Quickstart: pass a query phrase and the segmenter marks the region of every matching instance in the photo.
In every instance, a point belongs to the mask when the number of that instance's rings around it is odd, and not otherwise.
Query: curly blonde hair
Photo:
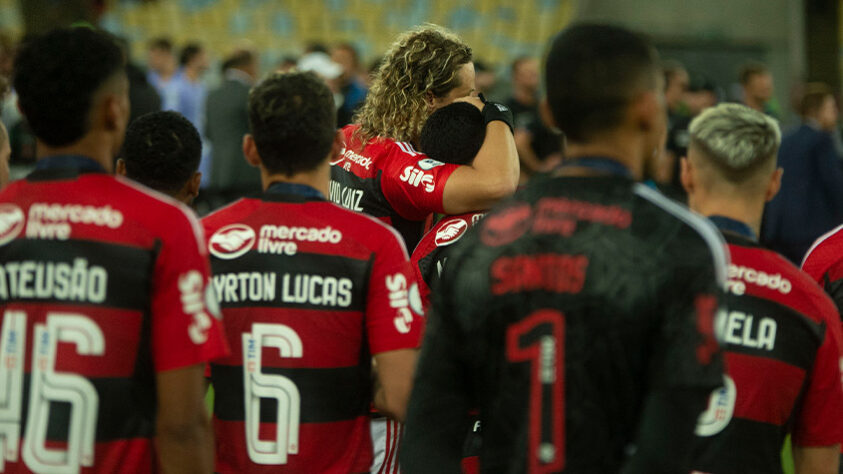
[[[387,52],[370,89],[365,102],[354,121],[359,124],[358,135],[364,143],[370,139],[379,136],[389,137],[397,141],[416,141],[427,118],[433,112],[425,101],[428,91],[435,97],[442,97],[461,84],[457,74],[460,67],[472,61],[472,50],[457,35],[438,25],[427,24],[400,35]]]

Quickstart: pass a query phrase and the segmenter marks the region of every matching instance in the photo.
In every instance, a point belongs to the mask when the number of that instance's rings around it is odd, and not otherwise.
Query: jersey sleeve
[[[839,312],[843,307],[843,261],[837,261],[838,257],[836,253],[829,255],[829,251],[833,252],[835,246],[826,246],[821,244],[810,250],[802,263],[802,270],[806,273],[823,288],[835,303]],[[834,261],[835,263],[829,267],[827,262]]]
[[[372,355],[393,350],[418,348],[425,323],[416,279],[411,267],[406,250],[399,236],[394,231],[378,223],[382,234],[381,244],[375,251],[369,282],[365,318],[370,350]]]
[[[458,165],[441,163],[413,150],[409,144],[395,143],[396,149],[391,152],[381,174],[381,187],[385,198],[396,212],[404,218],[414,221],[422,220],[432,213],[444,213],[443,202],[444,187],[451,174],[460,166]]]
[[[837,312],[829,305],[826,317],[827,324],[824,333],[824,340],[816,355],[813,367],[808,380],[808,385],[801,406],[801,411],[793,430],[793,443],[799,446],[827,446],[843,442],[843,372],[843,359],[840,354],[843,349],[843,337]]]
[[[162,239],[159,254],[155,264],[152,300],[152,355],[156,371],[164,371],[206,362],[227,354],[228,350],[224,336],[219,308],[210,286],[210,269],[207,252],[199,225],[195,218],[186,212],[175,210],[167,221],[167,229]]]
[[[686,241],[682,253],[684,258],[671,269],[670,282],[663,290],[658,304],[662,309],[660,328],[654,349],[656,355],[652,381],[656,387],[714,388],[722,384],[723,367],[722,354],[715,332],[715,320],[719,314],[725,314],[725,300],[723,290],[726,265],[726,246],[722,240],[706,244]]]

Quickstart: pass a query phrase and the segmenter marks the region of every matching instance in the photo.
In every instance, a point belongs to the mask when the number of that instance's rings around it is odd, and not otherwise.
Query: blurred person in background
[[[181,78],[178,89],[178,101],[174,110],[180,113],[192,123],[198,130],[203,130],[205,109],[207,94],[207,89],[203,82],[203,77],[209,66],[208,56],[204,48],[198,43],[188,43],[181,51],[179,59]]]
[[[742,67],[739,73],[739,81],[742,91],[742,102],[746,105],[755,110],[762,112],[775,118],[779,118],[779,114],[773,101],[774,88],[773,77],[766,65],[758,62],[749,62]]]
[[[359,55],[356,48],[350,43],[340,43],[331,49],[331,59],[342,67],[342,73],[336,78],[338,91],[342,98],[338,111],[338,119],[337,126],[341,128],[351,123],[353,116],[365,100],[367,89],[364,82],[361,78],[363,74],[360,68]]]
[[[150,41],[147,48],[147,52],[148,80],[157,90],[162,102],[162,109],[167,110],[175,110],[178,104],[179,90],[179,83],[178,79],[179,73],[177,60],[175,56],[173,45],[171,39],[160,37]]]
[[[10,35],[4,32],[0,31],[0,76],[6,79],[10,85],[13,69],[14,58],[17,45]],[[6,127],[7,131],[21,119],[21,115],[17,108],[15,91],[9,90],[5,97],[0,99],[0,120]]]
[[[664,151],[657,160],[653,160],[653,167],[650,171],[651,177],[668,194],[672,196],[677,193],[672,189],[664,189],[668,187],[681,189],[678,182],[679,159],[684,156],[687,145],[687,127],[690,120],[684,102],[685,94],[689,86],[689,74],[682,64],[676,61],[663,61],[662,70],[664,77],[665,90],[664,94],[668,117],[666,146]]]
[[[248,132],[248,101],[249,91],[256,81],[258,73],[258,64],[256,54],[248,49],[234,52],[222,62],[223,82],[209,94],[206,112],[206,122],[205,134],[212,146],[209,170],[203,169],[203,187],[208,187],[210,203],[211,208],[229,202],[260,189],[260,176],[258,171],[244,160],[242,149],[243,138]]]
[[[11,153],[10,137],[9,137],[7,129],[1,120],[0,122],[0,189],[4,188],[8,183],[10,179],[10,168],[9,164]],[[3,101],[10,90],[9,82],[4,76],[0,76],[0,105]]]
[[[126,60],[126,70],[129,82],[130,116],[129,122],[130,124],[139,117],[143,115],[161,110],[162,101],[156,89],[149,81],[149,76],[147,72],[132,61],[130,45],[125,38],[117,38]]]
[[[798,264],[814,241],[820,236],[843,222],[843,172],[832,133],[836,127],[839,113],[837,104],[831,89],[826,84],[815,83],[806,85],[799,112],[802,119],[802,124],[784,136],[778,156],[778,164],[784,171],[781,189],[777,196],[767,205],[761,237],[766,245]]]
[[[115,170],[116,174],[127,177],[154,190],[170,196],[189,206],[199,193],[201,174],[198,170],[201,156],[201,141],[199,133],[191,123],[177,112],[169,111],[160,111],[143,115],[128,126],[120,157],[117,161]]]
[[[495,100],[495,97],[491,95],[494,91],[498,84],[496,71],[484,62],[479,60],[475,60],[475,86],[478,94],[482,94],[490,99]]]
[[[539,91],[540,85],[539,64],[536,58],[523,56],[514,60],[511,66],[512,94],[504,103],[513,111],[514,125],[514,136],[520,163],[520,181],[522,185],[535,173],[549,170],[559,163],[561,156],[560,138],[544,125],[539,110]]]
[[[740,104],[721,104],[702,113],[690,125],[691,140],[687,158],[682,161],[682,182],[688,192],[690,208],[714,222],[727,241],[733,270],[728,281],[722,336],[726,367],[723,386],[711,393],[708,411],[701,416],[696,429],[698,435],[692,466],[696,471],[722,474],[781,473],[781,452],[787,435],[791,433],[797,474],[838,474],[838,452],[843,438],[843,390],[840,364],[843,341],[837,309],[810,277],[779,255],[758,245],[758,237],[764,205],[780,188],[782,170],[776,166],[776,152],[782,138],[776,120]]]
[[[353,210],[367,213],[392,225],[402,236],[408,248],[414,248],[425,229],[425,222],[432,213],[459,214],[489,207],[515,190],[518,178],[517,156],[511,130],[512,113],[503,104],[485,103],[472,96],[475,91],[472,51],[458,36],[439,26],[429,24],[401,34],[388,52],[355,123],[343,128],[346,146],[341,157],[333,163],[330,200]],[[468,101],[482,110],[487,130],[483,146],[471,165],[443,164],[416,151],[421,130],[428,117],[436,110],[457,100]]]
[[[276,67],[275,71],[279,73],[284,73],[289,72],[293,70],[297,67],[298,62],[298,58],[296,56],[288,55],[282,58]]]

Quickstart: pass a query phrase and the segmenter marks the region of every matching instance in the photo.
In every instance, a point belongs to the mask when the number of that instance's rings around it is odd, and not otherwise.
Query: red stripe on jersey
[[[737,393],[734,416],[740,418],[781,426],[785,425],[790,416],[803,384],[806,375],[803,369],[773,359],[726,352],[727,372],[735,382]],[[769,374],[776,374],[775,378],[771,378]]]
[[[216,472],[223,474],[248,472],[258,474],[283,473],[311,473],[342,474],[368,472],[372,462],[372,447],[369,429],[369,418],[363,415],[354,420],[330,423],[307,423],[299,425],[299,440],[298,453],[288,455],[286,465],[268,465],[255,463],[249,457],[245,436],[245,422],[214,420],[216,443]],[[276,425],[272,423],[261,423],[259,438],[263,441],[275,440]]]
[[[130,377],[135,369],[135,363],[141,332],[142,315],[135,311],[114,309],[100,306],[86,305],[60,305],[52,304],[48,307],[37,303],[17,303],[5,307],[4,311],[22,310],[27,314],[27,352],[31,354],[33,345],[34,324],[44,324],[48,313],[80,314],[95,322],[103,334],[105,342],[105,354],[95,356],[79,354],[75,345],[67,342],[58,343],[54,370],[61,372],[73,372],[90,378],[107,377]],[[25,357],[25,372],[31,372],[32,357]]]
[[[354,366],[360,362],[360,348],[363,343],[362,316],[361,312],[286,309],[281,311],[275,308],[226,308],[224,312],[227,337],[231,352],[231,356],[214,361],[217,365],[243,365],[242,334],[251,332],[252,324],[257,323],[284,324],[295,328],[307,352],[307,358],[281,357],[278,350],[264,350],[262,354],[262,366],[267,367],[294,368],[328,368]]]
[[[152,443],[149,439],[134,438],[117,441],[95,443],[94,454],[95,459],[94,467],[87,467],[79,466],[79,474],[108,474],[112,473],[131,474],[146,474],[158,472],[159,467],[153,451]],[[35,472],[28,467],[23,460],[23,442],[19,452],[18,461],[11,463],[6,460],[4,474],[22,474]],[[67,443],[55,442],[46,442],[45,447],[52,450],[63,450],[67,449]],[[46,471],[57,471],[60,467],[53,465]]]

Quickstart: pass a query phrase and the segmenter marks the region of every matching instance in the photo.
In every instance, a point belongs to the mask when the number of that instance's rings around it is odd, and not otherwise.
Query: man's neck
[[[75,155],[87,157],[99,163],[108,173],[112,173],[113,169],[113,155],[111,151],[110,143],[98,134],[91,133],[80,140],[70,145],[59,147],[52,147],[39,140],[36,145],[36,154],[39,159],[48,158],[54,156],[71,155]]]
[[[296,174],[292,176],[288,176],[280,173],[275,174],[267,172],[264,168],[261,169],[262,186],[264,190],[267,190],[271,184],[279,182],[294,184],[299,184],[309,186],[320,192],[327,198],[329,195],[330,171],[330,166],[327,161],[322,165],[313,171]]]
[[[643,180],[644,168],[644,158],[639,151],[641,147],[633,140],[624,140],[617,137],[614,139],[596,140],[586,143],[567,143],[565,155],[565,161],[571,161],[585,157],[601,157],[613,160],[627,167],[635,180]],[[562,174],[590,175],[599,173],[588,170],[572,173],[568,170]]]
[[[714,216],[721,216],[729,218],[745,223],[756,233],[754,234],[759,236],[764,205],[763,199],[759,199],[751,202],[743,197],[720,195],[720,196],[702,199],[691,197],[689,201],[689,207],[693,210],[707,217]]]

